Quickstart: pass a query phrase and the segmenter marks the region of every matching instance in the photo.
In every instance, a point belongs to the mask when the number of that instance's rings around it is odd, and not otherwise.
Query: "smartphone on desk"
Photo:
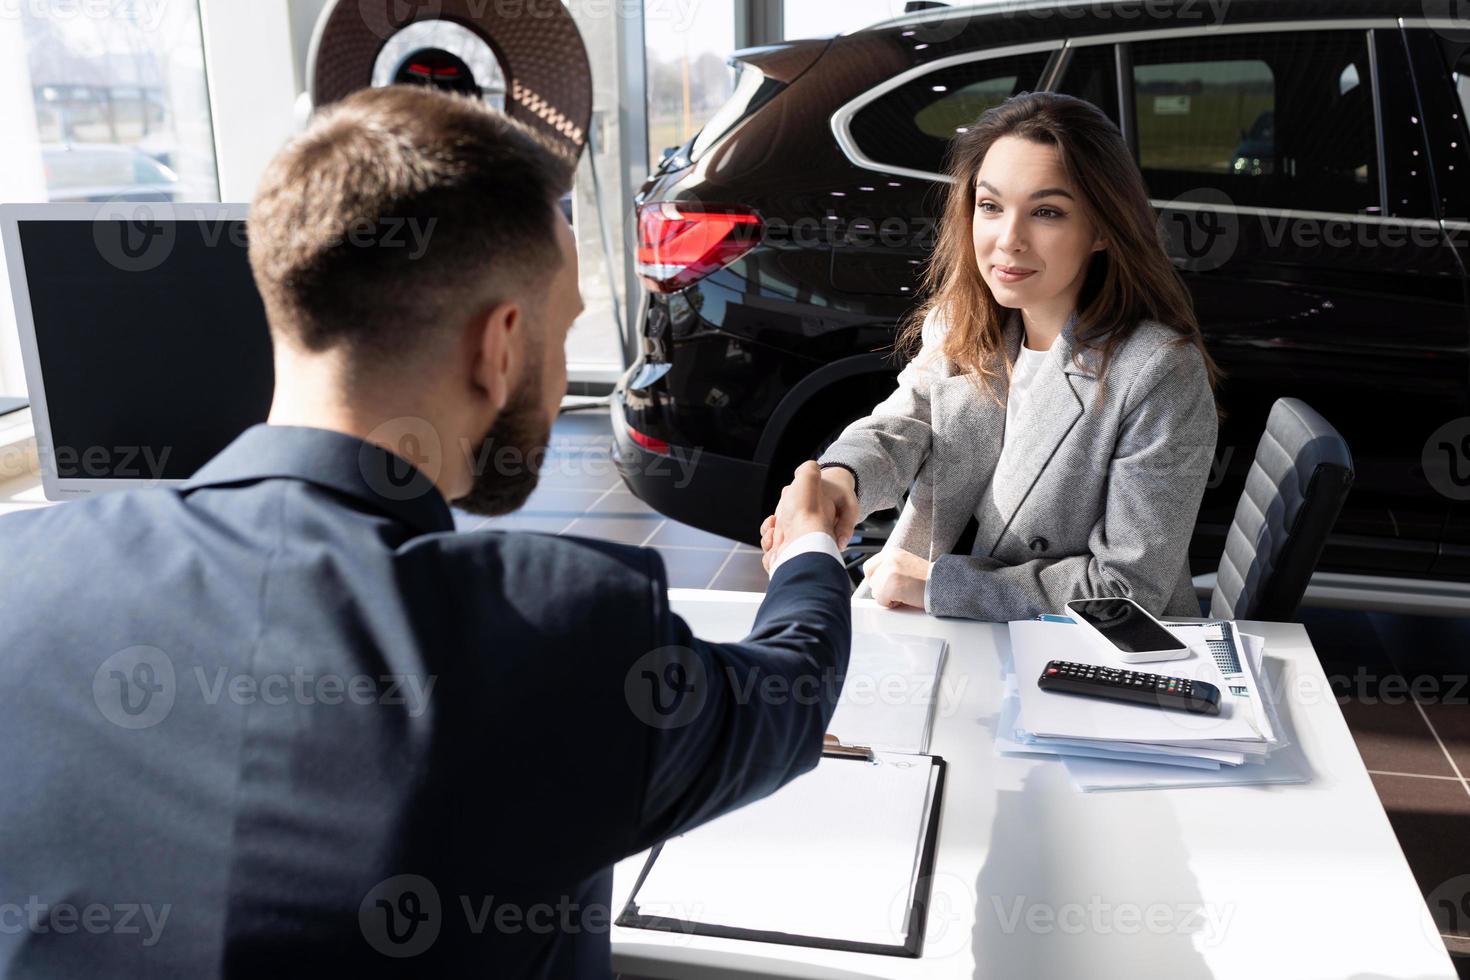
[[[1133,600],[1119,597],[1072,600],[1064,605],[1073,620],[1111,646],[1123,662],[1134,663],[1181,659],[1189,655],[1189,648]]]

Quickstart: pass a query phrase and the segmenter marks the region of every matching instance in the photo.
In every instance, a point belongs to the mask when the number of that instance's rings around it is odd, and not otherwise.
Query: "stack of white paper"
[[[853,633],[849,665],[837,707],[826,731],[846,745],[863,745],[873,749],[909,753],[922,753],[928,750],[936,704],[940,693],[939,679],[947,648],[944,639],[902,634]]]
[[[995,743],[1000,753],[1042,753],[1062,756],[1075,782],[1084,790],[1254,782],[1296,781],[1302,778],[1299,768],[1290,764],[1270,765],[1274,754],[1289,744],[1275,712],[1273,693],[1263,686],[1264,640],[1240,635],[1231,624],[1168,624],[1191,649],[1184,659],[1130,665],[1076,624],[1024,621],[1009,623],[1012,655],[1007,697],[1003,705]],[[1044,691],[1035,683],[1053,658],[1213,683],[1221,692],[1219,715],[1204,715],[1146,705]]]

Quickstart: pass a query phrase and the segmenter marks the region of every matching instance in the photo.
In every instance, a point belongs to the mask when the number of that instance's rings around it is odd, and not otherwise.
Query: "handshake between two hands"
[[[815,461],[807,461],[796,469],[792,483],[784,488],[776,509],[761,525],[763,564],[769,575],[786,544],[815,531],[826,533],[834,539],[839,550],[850,541],[859,518],[854,476],[841,467],[820,468]],[[904,605],[924,609],[925,586],[930,574],[931,563],[902,549],[885,549],[865,562],[863,569],[876,601],[889,608]]]

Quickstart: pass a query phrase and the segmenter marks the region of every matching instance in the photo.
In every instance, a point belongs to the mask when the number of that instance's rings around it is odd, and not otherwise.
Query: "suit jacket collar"
[[[327,429],[259,424],[246,430],[184,484],[184,490],[235,483],[250,483],[273,478],[295,479],[319,485],[356,498],[424,532],[449,531],[455,526],[446,501],[432,481],[407,460],[377,445],[351,435]]]
[[[933,553],[947,553],[971,516],[980,510],[982,521],[976,541],[978,554],[992,554],[1045,468],[1090,401],[1095,376],[1088,368],[1095,364],[1095,353],[1087,352],[1082,368],[1074,363],[1076,315],[1071,316],[1048,351],[1049,356],[1031,383],[1026,424],[1015,433],[1005,433],[1007,392],[1003,392],[1000,405],[986,391],[976,391],[974,378],[960,373],[937,381],[930,393],[936,465],[945,471],[933,474],[937,491],[932,502]],[[1012,311],[1003,325],[1003,340],[1009,363],[1015,364],[1025,334],[1019,311]],[[1003,441],[1011,440],[1006,472],[996,469]],[[979,506],[985,500],[989,511]]]

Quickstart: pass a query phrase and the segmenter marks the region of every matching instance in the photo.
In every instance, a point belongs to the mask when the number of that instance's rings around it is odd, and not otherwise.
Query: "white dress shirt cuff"
[[[770,570],[769,574],[773,576],[778,567],[792,557],[809,552],[817,552],[829,555],[840,564],[844,564],[841,554],[832,535],[825,532],[817,531],[808,533],[785,544]]]

